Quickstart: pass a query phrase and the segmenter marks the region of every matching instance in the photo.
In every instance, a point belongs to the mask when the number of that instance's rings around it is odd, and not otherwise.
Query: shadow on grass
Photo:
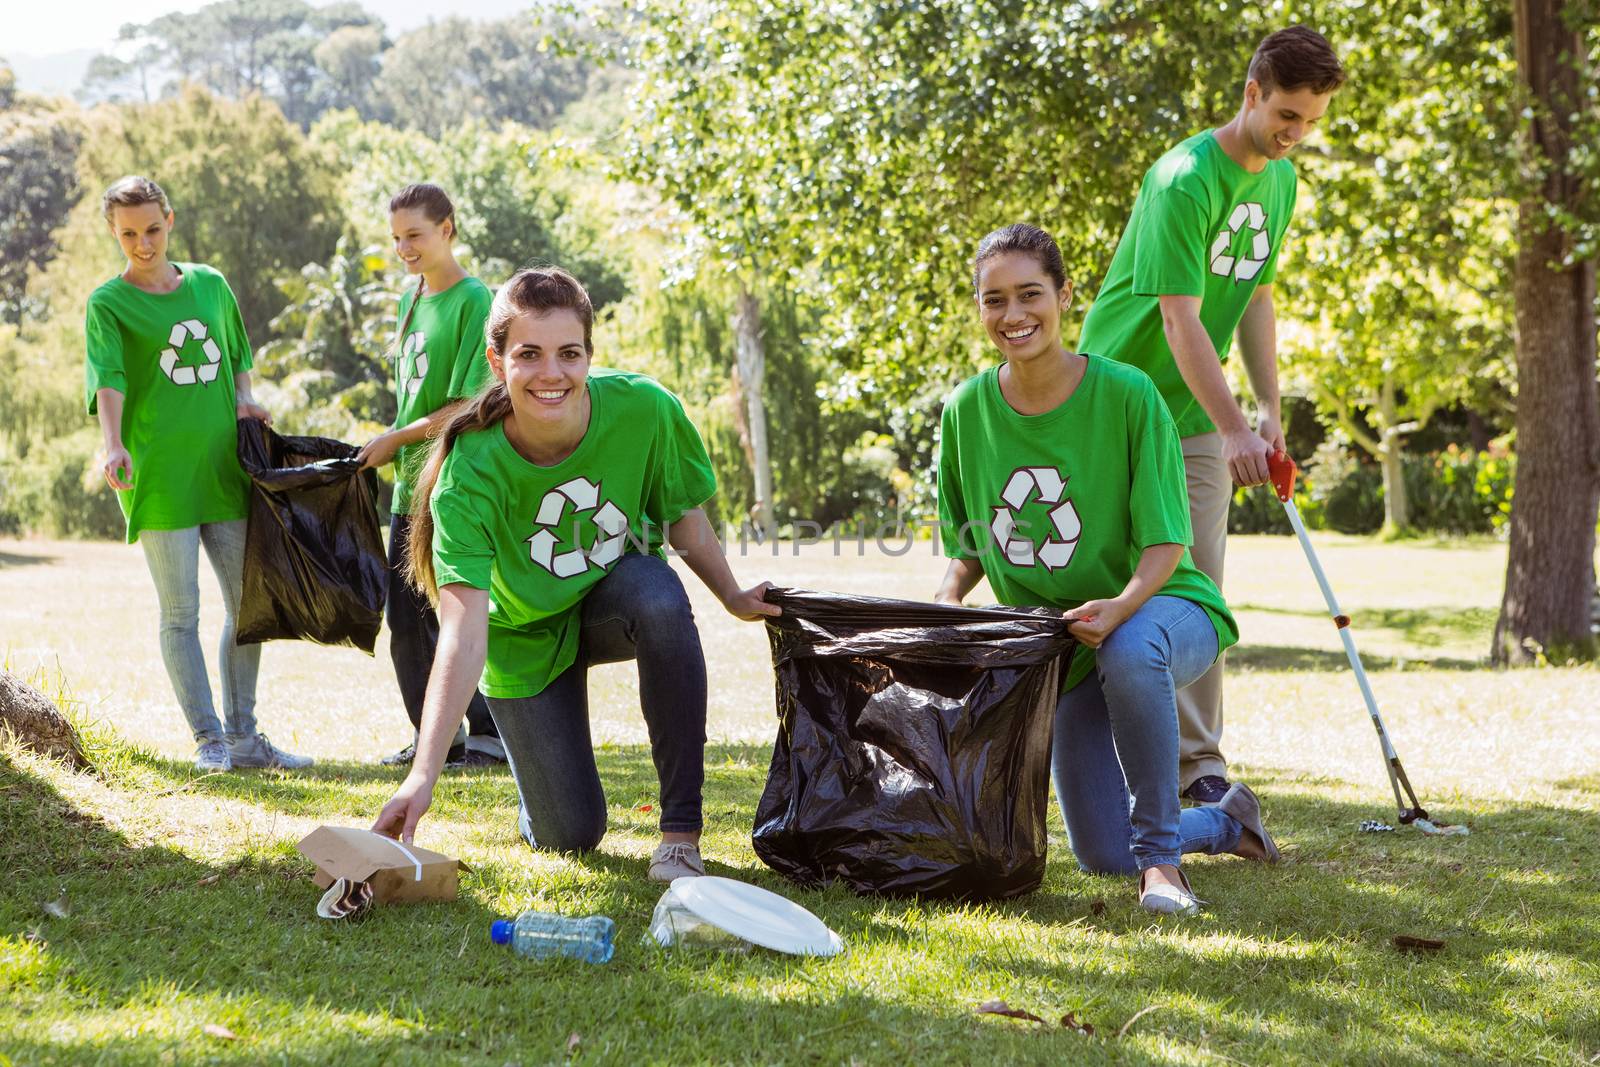
[[[129,763],[166,783],[155,791],[162,795],[189,794],[232,798],[290,814],[314,812],[339,815],[328,805],[353,792],[365,797],[382,795],[379,804],[406,779],[407,769],[383,766],[375,762],[321,761],[302,771],[243,770],[225,773],[201,774],[186,760],[166,758],[142,749],[129,749]],[[603,746],[596,750],[609,803],[618,804],[639,796],[653,801],[659,792],[656,771],[647,746]],[[730,781],[752,781],[758,794],[771,758],[771,746],[743,744],[707,745],[704,756],[708,779],[720,776]],[[476,799],[502,792],[515,820],[516,790],[509,768],[503,766],[446,770],[436,791],[436,799],[447,799],[452,792],[466,792]],[[719,814],[708,790],[705,809],[708,820]],[[348,811],[350,818],[376,814],[377,806]]]
[[[1365,629],[1384,629],[1397,631],[1407,642],[1425,647],[1436,647],[1448,641],[1459,641],[1480,638],[1487,644],[1497,617],[1497,609],[1482,607],[1450,608],[1372,608],[1364,608],[1352,616],[1352,624],[1358,632]],[[1241,603],[1229,604],[1234,611],[1313,618],[1327,618],[1325,611]]]
[[[0,551],[0,568],[34,565],[51,564],[57,562],[58,557],[43,553],[35,553],[23,554]]]
[[[829,965],[762,953],[731,957],[695,952],[671,953],[637,939],[662,887],[644,881],[639,863],[599,852],[579,858],[584,869],[619,874],[606,910],[622,919],[616,958],[604,968],[564,960],[530,963],[488,943],[485,933],[495,914],[474,901],[501,889],[481,875],[468,876],[469,893],[453,903],[377,909],[361,923],[333,924],[313,917],[316,894],[298,861],[200,864],[173,847],[136,845],[102,820],[75,809],[49,780],[0,756],[0,831],[7,842],[31,841],[26,853],[9,847],[0,866],[10,891],[0,906],[0,930],[18,932],[11,1019],[0,1023],[0,1042],[14,1062],[32,1064],[277,1061],[338,1064],[559,1062],[572,1057],[571,1034],[581,1034],[577,1053],[602,1062],[807,1059],[805,1041],[844,1030],[867,1056],[897,1059],[936,1046],[953,1029],[969,1037],[976,1026],[963,1007],[936,1011],[890,1003],[868,989],[821,991],[779,1004],[755,988],[730,988],[726,979],[745,969],[776,982]],[[1015,1054],[1052,1047],[1025,1032],[999,1033],[997,1048]],[[36,902],[54,899],[63,885],[72,907],[67,918],[48,918]],[[203,1033],[205,1023],[226,1026],[238,1039],[221,1041]],[[835,893],[837,904],[859,908],[859,901]],[[26,1025],[35,1016],[50,1019],[42,1028]]]
[[[1227,651],[1227,662],[1230,669],[1266,672],[1300,672],[1349,670],[1349,663],[1343,651],[1290,646],[1239,644]],[[1440,670],[1489,670],[1488,662],[1445,657],[1393,657],[1361,652],[1363,666],[1370,671]]]
[[[1209,909],[1195,920],[1156,920],[1136,907],[1132,880],[1081,875],[1066,848],[1055,848],[1043,888],[1029,897],[997,904],[958,904],[797,889],[759,865],[748,849],[748,831],[769,755],[765,745],[710,746],[705,808],[714,869],[774,889],[810,908],[845,938],[850,953],[833,961],[663,951],[638,941],[661,887],[645,881],[640,860],[607,849],[580,857],[539,898],[561,911],[601,910],[620,921],[617,957],[602,969],[564,961],[531,965],[487,944],[488,901],[525,900],[532,861],[488,862],[467,876],[456,903],[381,909],[358,925],[317,921],[307,866],[290,852],[210,866],[166,845],[142,845],[67,801],[48,777],[0,757],[0,931],[38,932],[43,962],[12,985],[13,1019],[0,1023],[0,1043],[18,1063],[291,1060],[323,1063],[560,1062],[579,1033],[578,1061],[1171,1062],[1219,1055],[1256,1063],[1316,1057],[1326,1062],[1516,1061],[1537,1047],[1545,1058],[1583,1061],[1600,1049],[1600,1022],[1589,999],[1562,1001],[1562,988],[1588,989],[1600,926],[1600,813],[1543,804],[1491,801],[1473,809],[1471,838],[1358,834],[1357,822],[1385,810],[1380,794],[1369,804],[1330,802],[1316,782],[1259,773],[1268,818],[1287,855],[1275,869],[1229,857],[1195,858],[1188,870]],[[391,770],[356,764],[320,766],[313,774],[211,776],[203,785],[272,810],[335,814],[395,778]],[[614,834],[636,833],[651,820],[635,808],[656,795],[655,769],[644,746],[611,746],[598,753]],[[456,775],[439,800],[495,834],[514,835],[515,792],[507,773]],[[972,1004],[994,994],[1047,1016],[1073,1010],[1101,1028],[1096,1038],[974,1018]],[[1402,956],[1390,942],[1396,933],[1442,939],[1436,955]],[[145,758],[141,769],[181,788],[187,765]],[[48,919],[38,906],[65,885],[73,908],[68,919]],[[218,1021],[240,1035],[236,1044],[202,1036],[200,1024]],[[1119,1043],[1116,1029],[1151,1004],[1157,1009]]]

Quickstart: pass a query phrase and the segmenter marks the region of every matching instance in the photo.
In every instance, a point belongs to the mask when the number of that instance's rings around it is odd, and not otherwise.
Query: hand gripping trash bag
[[[1044,878],[1051,735],[1065,653],[1075,644],[1060,613],[1046,609],[980,609],[774,588],[766,599],[783,607],[783,616],[766,620],[775,669],[779,728],[769,775],[756,815],[753,842],[758,857],[781,874],[806,886],[841,880],[858,893],[913,894],[969,899],[1006,898],[1033,891]]]
[[[381,622],[387,587],[387,558],[377,515],[375,473],[360,470],[354,446],[327,438],[279,435],[254,418],[238,423],[238,458],[252,483],[241,602],[237,624],[238,645],[283,638],[308,640],[329,645],[350,645],[372,654]]]

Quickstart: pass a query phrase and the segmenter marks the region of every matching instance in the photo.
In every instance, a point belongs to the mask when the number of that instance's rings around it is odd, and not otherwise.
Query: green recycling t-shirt
[[[405,426],[432,413],[454,400],[473,397],[491,376],[486,356],[485,323],[494,297],[490,289],[477,278],[468,276],[441,292],[423,295],[400,343],[395,366],[397,401],[396,427]],[[403,445],[396,455],[392,514],[406,514],[410,511],[411,491],[427,458],[428,442]],[[407,311],[416,300],[414,289],[401,295],[397,321],[405,322]]]
[[[1143,549],[1155,544],[1190,544],[1192,540],[1181,446],[1171,418],[1150,379],[1136,368],[1090,356],[1083,379],[1067,401],[1050,412],[1032,416],[1019,415],[1001,395],[998,366],[966,381],[956,391],[943,409],[938,477],[938,499],[945,556],[978,560],[997,598],[1007,605],[1074,608],[1086,601],[1119,596],[1133,575]],[[1159,594],[1188,599],[1205,609],[1217,633],[1219,654],[1238,640],[1237,627],[1215,583],[1194,566],[1188,549]],[[1092,669],[1093,655],[1074,654],[1063,688],[1075,687]]]
[[[1250,173],[1227,155],[1210,130],[1189,137],[1164,155],[1147,171],[1101,289],[1084,319],[1078,349],[1137,366],[1153,379],[1173,416],[1180,438],[1210,432],[1216,428],[1181,376],[1166,338],[1158,296],[1187,295],[1202,298],[1200,318],[1220,358],[1226,361],[1234,333],[1257,287],[1274,281],[1278,256],[1296,202],[1297,178],[1287,158],[1269,162],[1260,173]]]
[[[536,695],[577,660],[583,598],[623,555],[645,546],[660,557],[665,528],[715,494],[716,482],[703,442],[675,396],[649,377],[634,373],[595,370],[589,375],[590,425],[572,455],[548,468],[530,463],[507,440],[502,423],[458,438],[444,463],[430,506],[435,523],[433,562],[438,585],[459,583],[490,592],[487,658],[479,689],[488,697],[518,698]]]
[[[89,414],[97,414],[97,391],[108,387],[124,394],[121,436],[132,462],[132,489],[117,491],[127,522],[127,542],[136,541],[140,530],[170,530],[245,518],[248,513],[248,479],[238,462],[235,375],[253,366],[250,345],[234,295],[220,272],[202,264],[174,263],[181,276],[176,290],[158,295],[141,290],[119,276],[96,288],[86,306],[86,396]]]

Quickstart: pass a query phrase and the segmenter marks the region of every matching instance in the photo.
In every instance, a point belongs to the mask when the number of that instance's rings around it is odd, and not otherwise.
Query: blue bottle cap
[[[512,943],[514,928],[514,920],[500,919],[493,922],[491,926],[490,936],[493,943],[504,945]]]

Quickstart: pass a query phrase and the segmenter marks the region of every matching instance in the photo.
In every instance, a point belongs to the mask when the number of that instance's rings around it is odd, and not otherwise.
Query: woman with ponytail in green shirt
[[[414,492],[408,561],[415,584],[438,595],[441,632],[413,768],[372,828],[408,841],[429,806],[450,739],[476,692],[487,698],[521,796],[519,830],[532,847],[560,851],[592,850],[607,831],[607,809],[590,738],[586,678],[590,664],[636,659],[640,699],[660,788],[660,844],[651,857],[648,876],[659,881],[705,873],[697,847],[701,829],[707,681],[701,641],[683,584],[663,556],[663,537],[730,613],[747,621],[781,613],[763,600],[765,585],[741,589],[701,507],[717,488],[702,440],[676,397],[646,375],[591,369],[593,312],[586,292],[569,273],[551,268],[519,271],[500,289],[487,323],[488,354],[496,381],[445,423]]]

